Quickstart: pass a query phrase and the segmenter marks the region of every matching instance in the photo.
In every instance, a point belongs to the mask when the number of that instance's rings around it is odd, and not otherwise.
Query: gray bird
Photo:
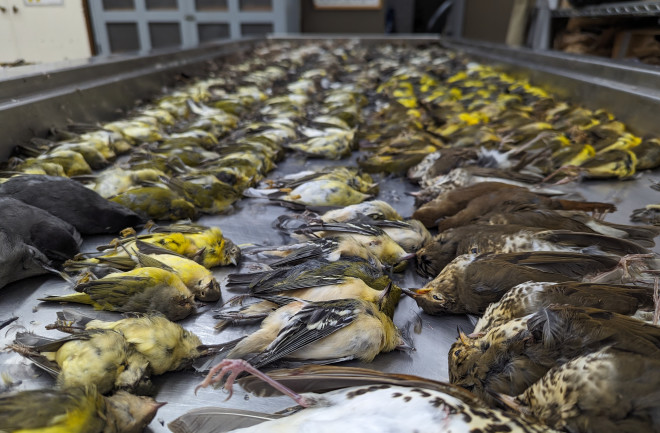
[[[11,197],[47,211],[72,225],[82,234],[115,234],[124,228],[134,226],[142,222],[139,216],[124,206],[109,201],[90,189],[69,178],[41,175],[19,175],[11,178],[0,185],[0,196]]]

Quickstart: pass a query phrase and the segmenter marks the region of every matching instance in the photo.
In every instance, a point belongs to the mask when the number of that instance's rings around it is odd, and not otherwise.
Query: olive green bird
[[[149,397],[140,397],[121,391],[109,397],[104,397],[93,387],[79,387],[60,390],[50,389],[30,390],[0,395],[0,431],[10,433],[133,433],[140,433],[152,421],[158,410],[166,403],[159,403]]]
[[[159,314],[149,314],[126,318],[113,322],[94,319],[74,311],[66,310],[58,313],[58,320],[52,325],[48,325],[47,328],[60,330],[64,332],[73,332],[75,336],[80,332],[117,332],[123,336],[130,350],[140,355],[148,365],[148,374],[159,375],[169,371],[176,371],[190,366],[193,360],[205,354],[206,350],[198,336]]]
[[[59,339],[52,339],[25,332],[17,333],[15,341],[7,347],[27,358],[57,379],[57,384],[62,388],[66,388],[95,385],[100,393],[104,394],[114,389],[128,362],[129,348],[122,334],[112,330],[89,330]]]
[[[174,191],[184,197],[195,206],[198,211],[209,214],[216,214],[224,212],[228,210],[232,204],[240,198],[240,194],[231,186],[219,180],[214,176],[210,175],[204,176],[188,176],[180,178],[170,178],[166,180],[166,184]]]
[[[194,204],[179,195],[170,189],[165,187],[155,186],[145,186],[131,189],[109,198],[109,200],[127,207],[139,215],[146,219],[163,220],[170,220],[174,221],[184,219],[194,219],[197,214]]]
[[[347,259],[334,262],[313,259],[292,267],[263,272],[243,274],[229,274],[226,287],[230,289],[245,289],[248,295],[266,300],[243,307],[237,311],[220,310],[213,318],[222,319],[215,328],[223,327],[230,323],[262,319],[280,306],[297,299],[312,301],[327,301],[348,298],[362,299],[380,305],[381,310],[391,318],[401,295],[400,288],[392,284],[390,278],[368,262],[359,258]]]
[[[171,320],[180,320],[195,312],[194,296],[177,275],[166,270],[152,267],[144,267],[121,273],[113,273],[99,279],[78,284],[75,288],[79,293],[45,297],[38,300],[49,302],[70,302],[91,305],[96,309],[123,312],[149,312],[156,311],[161,313]]]
[[[89,267],[104,266],[125,271],[133,269],[137,266],[161,268],[176,274],[197,299],[201,301],[210,302],[219,300],[221,296],[220,286],[212,272],[200,264],[191,259],[156,245],[137,240],[128,252],[130,256],[101,257],[87,260],[70,260],[65,263],[65,270],[85,269]]]

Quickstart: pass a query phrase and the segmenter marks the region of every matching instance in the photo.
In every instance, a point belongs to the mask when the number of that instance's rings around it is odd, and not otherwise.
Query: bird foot
[[[556,182],[555,185],[559,185],[571,182],[579,179],[580,175],[585,171],[584,169],[573,165],[567,165],[559,168],[547,176],[542,180],[542,183],[548,183],[552,179],[562,174],[566,176],[562,179]]]
[[[303,407],[307,407],[311,406],[313,402],[276,381],[251,365],[247,361],[240,359],[225,359],[211,369],[204,380],[195,389],[195,395],[200,388],[205,388],[213,384],[221,382],[226,375],[229,374],[223,387],[230,393],[226,400],[232,397],[233,391],[233,385],[237,377],[244,372],[252,374],[270,385],[277,390],[290,397],[298,404]]]
[[[622,257],[616,267],[611,270],[603,272],[592,277],[588,280],[593,283],[607,282],[612,280],[613,276],[621,269],[623,274],[620,277],[621,282],[631,282],[636,280],[631,273],[630,270],[633,264],[642,263],[644,259],[648,259],[656,257],[656,255],[652,253],[648,254],[629,254]],[[639,269],[635,269],[635,273],[639,272]],[[645,273],[648,271],[640,271]]]

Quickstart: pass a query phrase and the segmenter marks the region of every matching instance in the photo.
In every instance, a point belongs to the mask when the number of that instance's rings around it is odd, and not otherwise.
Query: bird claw
[[[211,385],[222,382],[225,376],[229,374],[224,384],[224,389],[228,391],[229,395],[225,401],[230,399],[233,394],[233,385],[238,375],[249,370],[251,367],[246,361],[239,359],[225,359],[211,369],[204,380],[195,389],[195,395],[200,388],[205,388]]]
[[[211,369],[204,380],[195,389],[195,395],[200,388],[205,388],[213,384],[221,382],[226,375],[229,374],[224,385],[224,389],[228,391],[229,395],[225,401],[230,399],[233,394],[233,385],[237,377],[244,372],[252,374],[284,394],[292,398],[298,404],[303,407],[309,407],[315,402],[296,393],[257,369],[246,361],[241,359],[225,359]]]

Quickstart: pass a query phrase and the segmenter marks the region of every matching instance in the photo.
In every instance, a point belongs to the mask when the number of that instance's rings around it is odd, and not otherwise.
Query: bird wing
[[[530,267],[545,272],[550,272],[560,274],[572,278],[582,278],[586,275],[604,271],[612,269],[618,264],[618,260],[607,256],[587,255],[579,253],[551,252],[535,251],[537,252],[529,252],[498,254],[494,256],[489,256],[510,263]]]
[[[332,240],[324,239],[321,241],[311,242],[304,246],[297,249],[285,257],[269,264],[273,267],[292,266],[306,261],[312,259],[322,259],[327,254],[332,251],[337,247],[338,243]]]
[[[599,308],[604,310],[626,315],[632,315],[640,308],[649,308],[653,306],[653,289],[649,287],[608,284],[604,284],[573,282],[566,282],[547,287],[540,295],[544,305],[559,304]]]
[[[311,224],[305,225],[294,231],[297,234],[302,234],[313,233],[319,231],[330,231],[363,235],[368,236],[379,236],[384,233],[381,229],[371,224],[357,223],[323,223],[319,224]]]
[[[594,233],[583,233],[566,230],[554,230],[538,233],[538,237],[552,243],[573,245],[584,248],[595,247],[602,251],[616,254],[622,256],[628,254],[644,254],[649,253],[649,250],[632,241],[627,240]]]
[[[124,304],[128,297],[132,295],[140,292],[151,283],[151,278],[140,276],[122,276],[115,278],[105,278],[88,282],[77,286],[76,290],[87,293],[94,302],[113,307]]]
[[[320,340],[349,325],[358,317],[361,306],[356,302],[338,302],[334,301],[309,303],[296,314],[291,319],[280,331],[277,336],[262,353],[256,355],[248,361],[257,368],[284,357],[308,345]]]
[[[288,278],[284,280],[270,282],[270,284],[253,284],[250,288],[251,293],[257,293],[262,294],[269,293],[273,294],[291,290],[310,288],[331,285],[340,284],[346,280],[344,276],[320,275],[314,275],[304,274],[292,278]]]
[[[265,413],[236,409],[213,407],[206,407],[192,410],[177,418],[168,424],[168,428],[174,433],[223,433],[253,426],[263,422],[281,418],[282,415],[269,414]]]
[[[151,254],[165,255],[166,254],[176,256],[182,258],[188,258],[185,256],[177,253],[171,250],[166,249],[155,244],[148,243],[138,240],[137,240],[135,244],[139,252],[146,255]]]
[[[626,316],[594,308],[578,307],[563,305],[550,305],[532,316],[527,323],[528,329],[535,339],[542,341],[543,346],[556,347],[568,358],[588,350],[611,345],[618,349],[653,357],[657,357],[660,353],[660,328]]]
[[[156,226],[151,229],[151,233],[177,233],[194,234],[201,233],[210,228],[205,226],[194,224],[171,224],[166,226]],[[138,239],[144,239],[149,238],[152,236],[147,234],[138,236]]]
[[[474,407],[483,407],[484,403],[470,392],[463,388],[446,383],[412,375],[383,372],[366,368],[339,366],[327,366],[308,365],[297,368],[272,370],[267,373],[271,377],[299,394],[308,392],[321,393],[343,388],[366,385],[381,384],[386,384],[424,389],[430,389],[449,394]],[[247,376],[238,380],[239,384],[248,392],[261,397],[279,395],[279,392],[255,376]]]

